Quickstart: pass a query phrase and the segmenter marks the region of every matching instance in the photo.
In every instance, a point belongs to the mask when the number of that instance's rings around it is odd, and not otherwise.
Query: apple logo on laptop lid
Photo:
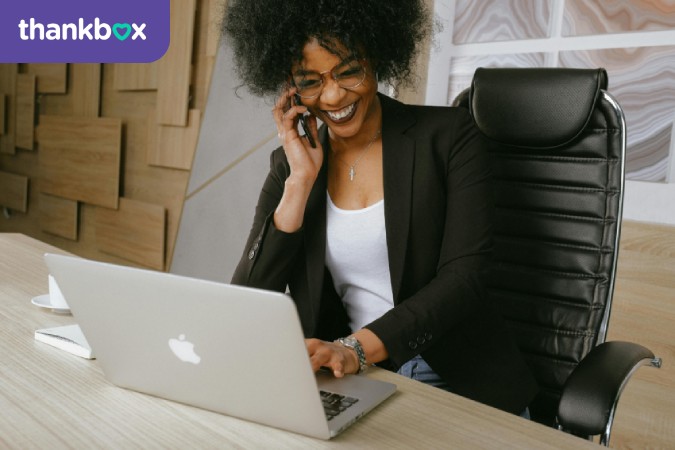
[[[185,335],[181,333],[177,339],[173,338],[169,339],[168,343],[171,350],[180,360],[184,362],[188,362],[196,365],[200,363],[201,357],[195,352],[193,343],[189,341],[185,340]]]

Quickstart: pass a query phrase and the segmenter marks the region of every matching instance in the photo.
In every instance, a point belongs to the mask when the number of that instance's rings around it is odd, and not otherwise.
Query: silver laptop
[[[284,294],[183,277],[170,274],[101,263],[79,258],[48,254],[45,258],[50,274],[54,276],[75,317],[101,365],[107,379],[118,386],[321,439],[332,438],[396,391],[395,385],[357,375],[337,379],[327,372],[312,372],[295,306],[290,297]]]

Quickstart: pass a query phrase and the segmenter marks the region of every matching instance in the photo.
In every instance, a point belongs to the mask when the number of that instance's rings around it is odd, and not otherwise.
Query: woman
[[[489,169],[480,138],[467,113],[460,109],[404,105],[377,92],[378,79],[399,82],[409,81],[415,49],[430,30],[423,1],[331,0],[304,1],[241,0],[230,4],[223,26],[234,50],[239,75],[252,92],[263,95],[278,94],[273,111],[281,146],[272,153],[270,171],[261,192],[248,242],[232,283],[281,291],[289,289],[300,315],[313,368],[329,367],[337,377],[362,371],[373,363],[513,413],[522,413],[537,390],[532,377],[501,320],[486,297],[483,278],[491,249],[491,202],[488,183]],[[306,137],[298,133],[298,123],[306,113]],[[325,124],[317,129],[317,117]]]

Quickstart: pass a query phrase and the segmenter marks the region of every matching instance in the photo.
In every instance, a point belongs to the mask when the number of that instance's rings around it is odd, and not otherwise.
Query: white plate
[[[67,307],[55,307],[51,304],[50,299],[50,294],[44,294],[31,299],[31,303],[41,308],[48,309],[52,310],[52,311],[57,313],[66,314],[70,313],[70,309]]]

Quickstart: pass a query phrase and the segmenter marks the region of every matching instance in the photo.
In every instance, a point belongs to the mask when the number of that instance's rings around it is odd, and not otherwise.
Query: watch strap
[[[357,338],[353,336],[346,336],[348,337],[343,337],[336,340],[340,344],[347,348],[353,349],[357,355],[359,364],[359,369],[357,373],[361,373],[365,371],[368,367],[364,350]]]

